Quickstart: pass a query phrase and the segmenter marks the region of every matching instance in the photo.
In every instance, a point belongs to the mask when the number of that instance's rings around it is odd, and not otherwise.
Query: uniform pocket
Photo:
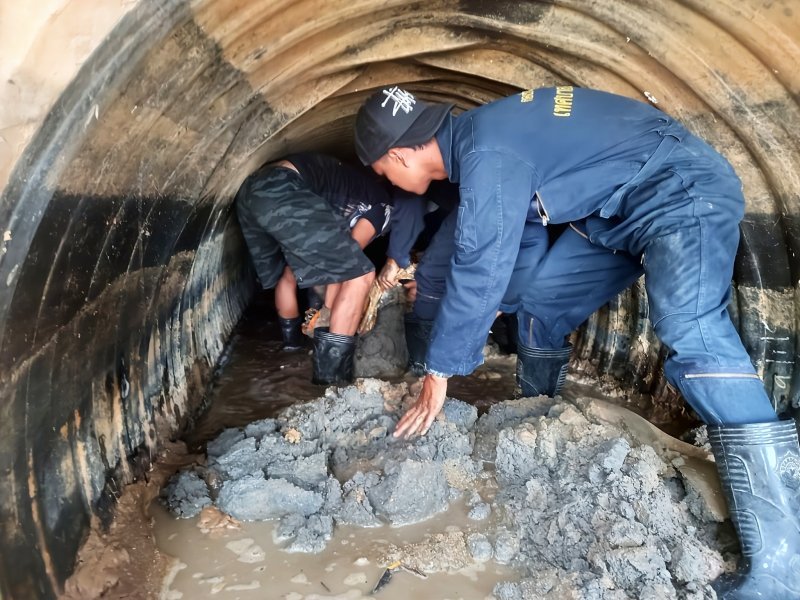
[[[474,191],[470,188],[459,188],[460,198],[458,209],[458,213],[455,240],[456,245],[463,251],[474,251],[477,247],[477,231],[475,215],[476,213],[475,206]]]

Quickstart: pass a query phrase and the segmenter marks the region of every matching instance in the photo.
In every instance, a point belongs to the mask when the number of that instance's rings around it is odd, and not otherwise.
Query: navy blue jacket
[[[425,228],[431,226],[426,220],[426,216],[441,208],[448,212],[455,209],[458,203],[458,187],[447,181],[440,182],[434,181],[423,196],[395,188],[393,198],[393,205],[390,222],[391,230],[386,255],[394,260],[402,268],[407,268],[410,264],[410,252]]]
[[[446,294],[436,321],[426,363],[427,372],[446,376],[471,373],[482,361],[483,345],[513,270],[526,220],[539,220],[543,223],[565,223],[590,217],[609,225],[596,227],[602,245],[625,244],[632,224],[625,220],[636,212],[635,207],[626,206],[627,192],[657,170],[675,143],[688,134],[684,128],[664,113],[647,104],[604,92],[566,86],[525,91],[447,119],[435,136],[450,180],[459,183],[460,197],[456,235],[456,250],[446,285]]]

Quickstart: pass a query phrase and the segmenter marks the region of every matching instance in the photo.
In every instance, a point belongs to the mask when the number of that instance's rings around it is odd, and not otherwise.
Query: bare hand
[[[409,437],[417,433],[423,435],[427,432],[434,420],[441,410],[446,397],[447,385],[447,378],[428,374],[424,377],[421,393],[414,404],[399,421],[394,433],[394,437]]]
[[[397,277],[400,269],[398,263],[394,260],[390,258],[387,258],[386,262],[379,275],[378,276],[377,280],[382,290],[385,291],[393,287],[397,284]]]
[[[415,302],[417,294],[417,284],[415,280],[413,280],[403,284],[403,286],[405,289],[406,299],[409,304],[413,304]]]

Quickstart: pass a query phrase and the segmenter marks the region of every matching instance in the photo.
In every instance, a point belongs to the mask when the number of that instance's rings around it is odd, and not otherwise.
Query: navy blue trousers
[[[419,263],[415,276],[417,284],[417,295],[412,311],[414,317],[421,320],[434,320],[446,288],[446,280],[455,248],[455,234],[457,219],[457,211],[453,210],[445,218],[432,238]],[[528,286],[528,281],[532,278],[547,250],[548,238],[546,229],[539,222],[531,222],[524,230],[514,269],[514,273],[501,303],[500,310],[506,313],[514,313],[519,309],[522,295]]]
[[[778,418],[728,313],[733,264],[739,240],[738,225],[745,209],[739,182],[722,157],[716,158],[696,142],[680,146],[660,173],[635,189],[617,219],[590,218],[571,227],[552,245],[533,276],[528,279],[519,314],[519,343],[532,348],[555,349],[565,347],[565,338],[594,312],[644,274],[649,306],[649,316],[658,337],[669,349],[664,374],[706,423],[717,425],[768,422]]]

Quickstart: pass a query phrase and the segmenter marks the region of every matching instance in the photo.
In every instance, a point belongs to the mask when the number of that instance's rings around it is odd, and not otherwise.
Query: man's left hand
[[[409,437],[417,433],[424,435],[427,431],[442,408],[446,397],[447,385],[447,378],[428,374],[424,378],[420,395],[414,404],[399,421],[394,433],[394,437]]]
[[[397,279],[400,268],[397,262],[391,258],[387,258],[385,264],[377,278],[377,280],[383,291],[385,291],[397,284]]]
[[[417,284],[415,280],[411,280],[403,284],[405,291],[406,299],[409,304],[413,304],[415,302],[417,294]]]

